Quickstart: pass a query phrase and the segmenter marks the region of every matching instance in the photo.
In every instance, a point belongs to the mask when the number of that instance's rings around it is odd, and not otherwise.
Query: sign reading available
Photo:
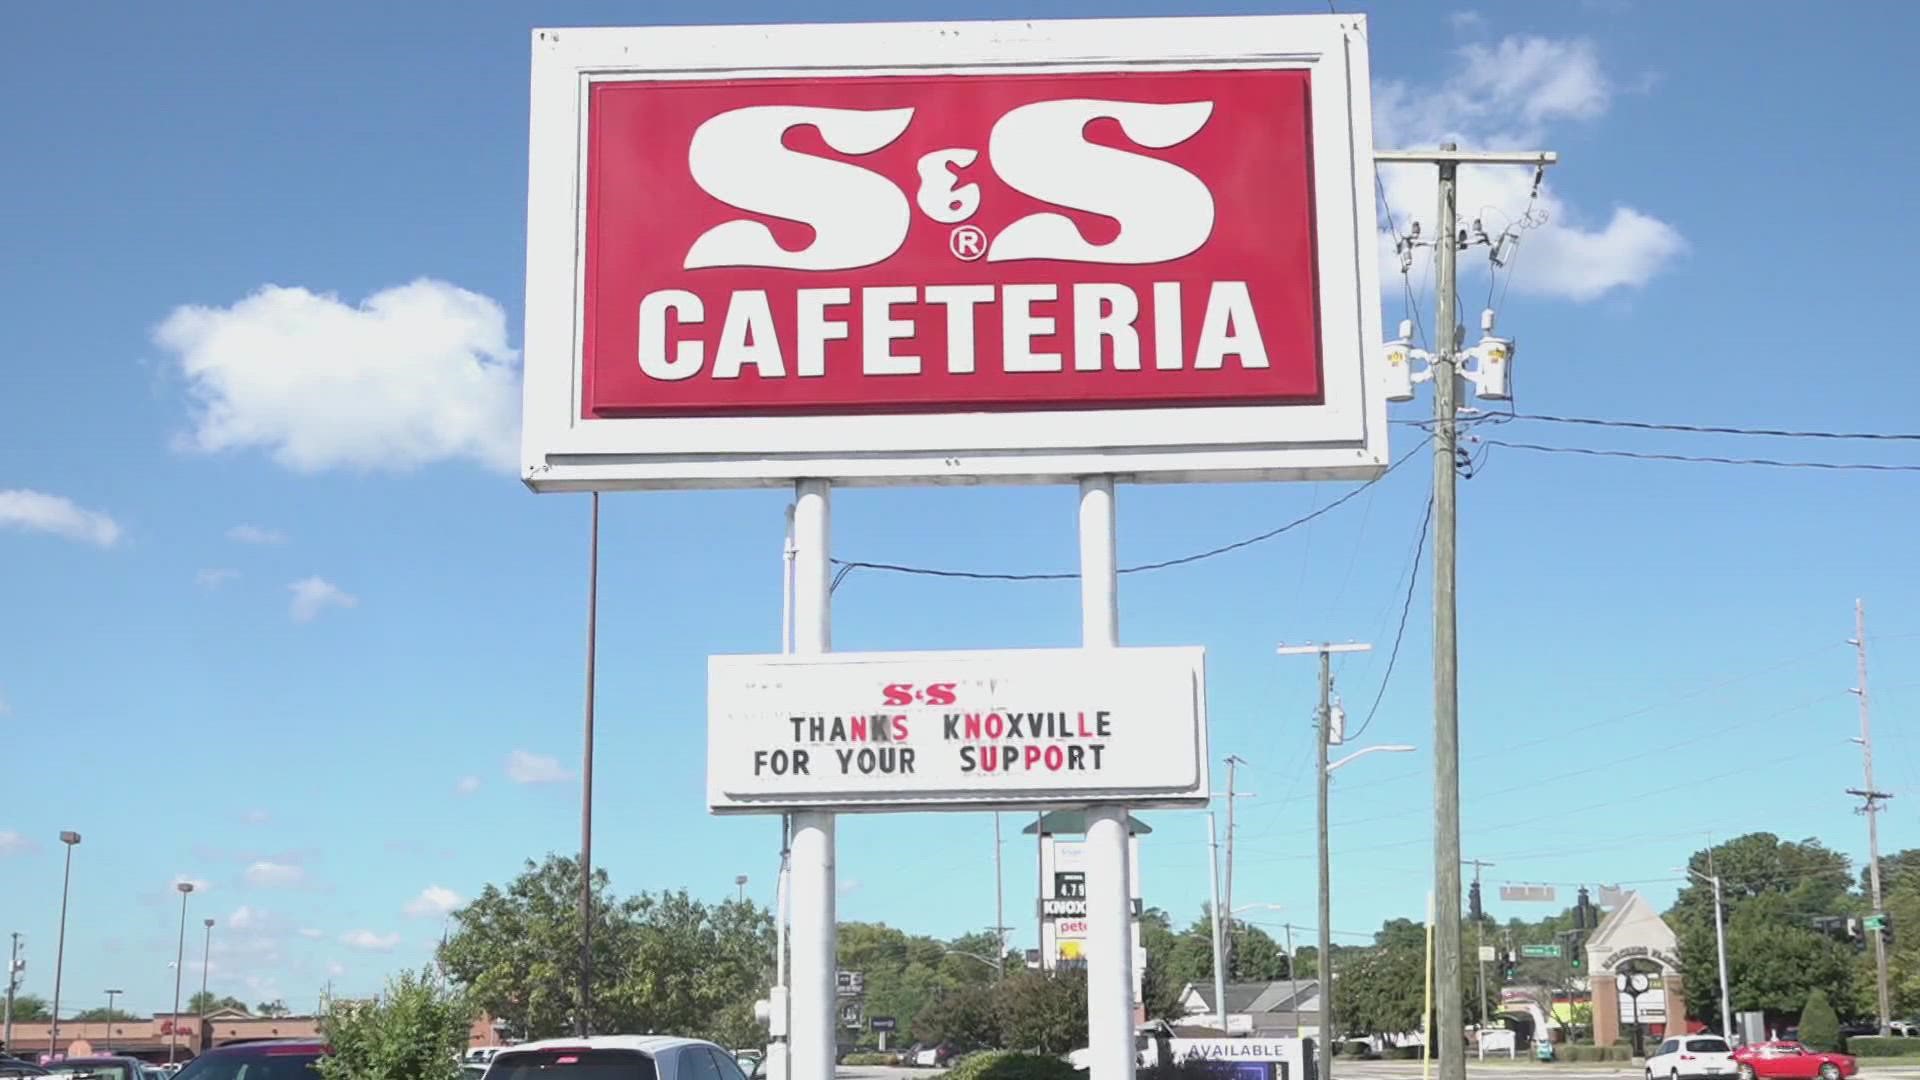
[[[1179,479],[1371,476],[1385,463],[1384,409],[1364,365],[1380,340],[1364,29],[1356,16],[536,31],[529,213],[525,480],[537,488],[773,484],[800,476],[893,483],[983,477],[1041,481],[1106,470]]]
[[[818,806],[852,809],[976,807],[1124,797],[1143,805],[1184,805],[1206,799],[1203,651],[1197,648],[1126,648],[1107,650],[1049,650],[712,657],[709,674],[709,802],[713,811],[761,811]]]

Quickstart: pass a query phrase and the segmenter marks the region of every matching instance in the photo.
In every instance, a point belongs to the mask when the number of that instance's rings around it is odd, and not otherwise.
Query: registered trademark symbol
[[[987,237],[983,230],[973,225],[962,225],[952,231],[949,241],[950,252],[956,257],[964,261],[976,261],[986,253]]]

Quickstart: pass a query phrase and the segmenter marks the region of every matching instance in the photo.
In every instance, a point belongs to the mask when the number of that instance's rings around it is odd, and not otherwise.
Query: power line
[[[1380,474],[1305,515],[1258,534],[1202,551],[1163,560],[1119,568],[1116,572],[1121,575],[1154,571],[1203,561],[1273,539],[1328,513],[1370,489],[1420,453],[1431,438],[1430,436],[1387,466]],[[1021,582],[1078,580],[1079,572],[1008,572],[961,570],[855,560],[832,559],[833,564],[842,568],[842,574],[858,569],[913,575],[956,579]]]
[[[1750,466],[1831,471],[1920,472],[1920,464],[1894,464],[1842,462],[1793,461],[1765,458],[1739,458],[1577,447],[1551,446],[1486,438],[1485,445],[1532,452],[1639,460]]]
[[[1623,419],[1560,416],[1547,414],[1513,414],[1513,419],[1565,424],[1656,431],[1808,439],[1890,441],[1920,441],[1920,433],[1852,432],[1759,428],[1655,422]]]
[[[1357,730],[1346,738],[1356,740],[1364,734],[1376,715],[1392,677],[1403,639],[1418,577],[1420,564],[1433,517],[1434,499],[1429,497],[1408,575],[1407,589],[1389,658],[1374,699],[1365,718]]]

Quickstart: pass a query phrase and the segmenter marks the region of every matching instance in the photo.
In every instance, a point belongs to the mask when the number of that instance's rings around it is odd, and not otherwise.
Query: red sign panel
[[[582,416],[590,418],[1320,402],[1324,391],[1320,359],[1308,72],[1261,70],[593,83],[589,105]]]

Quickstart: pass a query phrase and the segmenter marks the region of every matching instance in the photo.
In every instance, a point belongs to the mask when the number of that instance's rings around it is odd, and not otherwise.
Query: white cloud
[[[472,775],[460,777],[455,786],[455,790],[457,794],[464,796],[472,795],[478,791],[482,785],[480,777]]]
[[[227,918],[227,927],[234,930],[260,929],[266,920],[264,913],[247,905],[242,905],[234,910]]]
[[[862,883],[856,879],[847,878],[836,882],[836,891],[838,895],[849,895],[859,891],[862,887]]]
[[[429,916],[438,917],[447,915],[463,903],[462,899],[456,892],[436,884],[427,886],[416,898],[406,904],[404,911],[407,916],[416,918]]]
[[[207,568],[197,572],[195,576],[195,584],[204,588],[217,588],[228,582],[238,578],[240,574],[239,570],[228,568]]]
[[[344,976],[347,970],[345,966],[336,961],[329,961],[326,966],[326,974],[331,978],[339,978]]]
[[[367,929],[355,929],[343,933],[340,938],[340,942],[348,947],[365,951],[391,952],[401,941],[399,933],[380,934]]]
[[[244,872],[244,878],[251,885],[268,888],[299,886],[306,881],[305,870],[300,866],[264,860],[251,863]]]
[[[350,608],[357,606],[358,598],[316,575],[291,583],[288,587],[293,595],[290,607],[291,616],[295,622],[310,622],[329,607]]]
[[[233,526],[226,532],[227,539],[240,543],[259,545],[275,545],[285,543],[287,538],[282,531],[244,523]]]
[[[296,932],[300,937],[310,940],[317,940],[324,936],[324,932],[317,928],[304,927],[297,930]]]
[[[447,460],[467,460],[510,472],[517,467],[520,356],[507,344],[505,312],[494,300],[437,280],[423,279],[375,293],[356,306],[303,288],[267,285],[229,307],[182,306],[172,311],[153,333],[156,343],[174,354],[192,397],[192,430],[182,442],[204,452],[256,447],[268,449],[280,464],[296,471],[406,469]]]
[[[37,853],[41,849],[38,844],[17,831],[11,830],[0,830],[0,857]]]
[[[1457,32],[1465,33],[1479,30],[1485,23],[1484,15],[1475,10],[1467,9],[1453,12],[1449,15],[1449,22]]]
[[[1591,41],[1510,35],[1496,42],[1468,44],[1455,51],[1456,68],[1437,86],[1384,80],[1375,91],[1376,143],[1383,148],[1426,147],[1453,140],[1466,149],[1548,149],[1554,125],[1595,120],[1604,115],[1621,89],[1607,74]],[[1600,215],[1569,203],[1550,183],[1543,185],[1534,211],[1545,223],[1525,232],[1510,281],[1513,292],[1588,302],[1619,288],[1643,286],[1686,250],[1686,242],[1674,226],[1643,211],[1621,204]],[[1494,237],[1528,205],[1533,182],[1531,169],[1463,167],[1458,177],[1462,228],[1481,217],[1487,232]],[[1420,219],[1428,236],[1433,235],[1434,171],[1431,166],[1391,165],[1379,169],[1387,200],[1403,233],[1410,219]],[[1381,238],[1382,273],[1392,295],[1400,270],[1389,235]],[[1484,265],[1484,257],[1463,258],[1463,273],[1471,274]],[[1457,30],[1473,30],[1471,21],[1454,20]]]
[[[571,779],[571,774],[552,756],[537,754],[522,750],[513,750],[506,759],[506,774],[512,782],[522,784],[544,784],[565,782]]]
[[[42,532],[103,548],[113,546],[120,540],[122,529],[108,514],[83,508],[66,498],[26,489],[0,490],[0,526],[26,531]]]

